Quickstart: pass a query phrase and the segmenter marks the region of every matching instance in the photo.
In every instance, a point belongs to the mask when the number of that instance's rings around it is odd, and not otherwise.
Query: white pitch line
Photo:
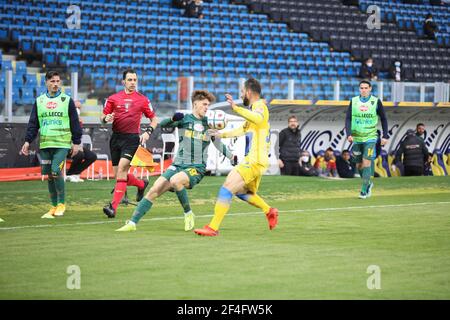
[[[357,206],[347,207],[334,207],[326,208],[306,209],[284,210],[279,210],[279,212],[283,213],[293,213],[310,212],[327,211],[350,210],[360,209],[375,208],[405,207],[416,206],[435,205],[450,204],[450,202],[422,202],[420,203],[399,204],[385,205]],[[32,225],[12,227],[4,227],[0,228],[0,231],[16,230],[20,229],[33,228],[62,227],[68,226],[91,225],[114,223],[124,222],[124,220],[107,220],[105,221],[79,222],[75,223],[71,223],[56,225]],[[171,220],[184,219],[182,215],[174,217],[161,217],[155,218],[143,219],[140,221],[158,221]],[[226,214],[229,216],[237,216],[252,215],[261,214],[261,211],[254,211],[252,212],[244,212],[232,213]],[[214,214],[201,214],[195,216],[198,218],[212,217]],[[57,217],[56,220],[60,220]]]

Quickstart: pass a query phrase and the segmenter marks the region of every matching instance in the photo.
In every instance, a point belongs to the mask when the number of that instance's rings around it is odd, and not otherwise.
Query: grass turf
[[[258,209],[234,199],[231,210],[224,220],[219,237],[205,238],[183,230],[184,224],[181,206],[173,193],[162,195],[139,225],[136,233],[114,233],[132,214],[133,206],[120,206],[117,219],[107,219],[100,208],[109,200],[113,181],[70,183],[66,185],[67,210],[64,217],[52,220],[39,219],[49,209],[46,182],[16,182],[0,184],[0,217],[6,221],[0,224],[0,299],[450,299],[450,177],[431,177],[376,179],[372,197],[365,200],[357,199],[361,180],[333,180],[310,178],[265,176],[259,194],[270,204],[280,209],[279,226],[269,232],[266,219]],[[210,221],[216,196],[224,177],[207,177],[188,194],[196,217],[196,226],[201,227]],[[367,269],[372,264],[381,268],[381,290],[367,289]],[[72,264],[81,268],[81,290],[69,290],[66,285],[69,275],[66,270]],[[130,199],[134,197],[135,190],[129,188]]]

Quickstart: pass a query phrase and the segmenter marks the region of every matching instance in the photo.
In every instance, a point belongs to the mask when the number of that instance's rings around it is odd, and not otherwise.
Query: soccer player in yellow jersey
[[[227,101],[231,106],[232,110],[246,120],[242,126],[230,131],[220,133],[216,131],[210,133],[221,138],[228,138],[241,136],[245,134],[246,140],[246,147],[244,160],[228,174],[225,182],[221,188],[215,205],[214,216],[209,224],[203,228],[194,230],[195,234],[206,236],[217,236],[220,225],[225,215],[229,210],[233,195],[248,203],[261,209],[265,214],[268,221],[270,230],[276,227],[278,220],[278,210],[269,206],[257,193],[262,175],[267,169],[269,165],[270,129],[268,109],[261,97],[261,84],[256,80],[251,78],[246,81],[242,93],[243,106],[250,107],[250,109],[237,106],[230,95],[226,95]]]

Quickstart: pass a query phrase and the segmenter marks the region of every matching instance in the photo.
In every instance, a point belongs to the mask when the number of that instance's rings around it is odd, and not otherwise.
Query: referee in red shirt
[[[112,202],[103,208],[103,212],[110,218],[114,218],[116,214],[116,210],[124,195],[128,186],[135,186],[139,189],[135,201],[141,201],[149,181],[137,179],[133,174],[128,174],[130,163],[139,145],[144,143],[148,140],[158,123],[154,110],[149,99],[142,94],[136,91],[137,83],[137,73],[132,69],[128,69],[123,72],[123,80],[124,90],[112,95],[106,100],[101,120],[104,124],[112,122],[113,133],[110,142],[111,158],[116,180]],[[140,128],[142,113],[151,120],[150,125],[142,135],[140,135]]]

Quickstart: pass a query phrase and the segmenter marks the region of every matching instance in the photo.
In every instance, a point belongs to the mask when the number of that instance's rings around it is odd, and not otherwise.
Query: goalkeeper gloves
[[[184,118],[184,114],[180,112],[176,112],[172,117],[172,121],[179,121],[183,119]]]

